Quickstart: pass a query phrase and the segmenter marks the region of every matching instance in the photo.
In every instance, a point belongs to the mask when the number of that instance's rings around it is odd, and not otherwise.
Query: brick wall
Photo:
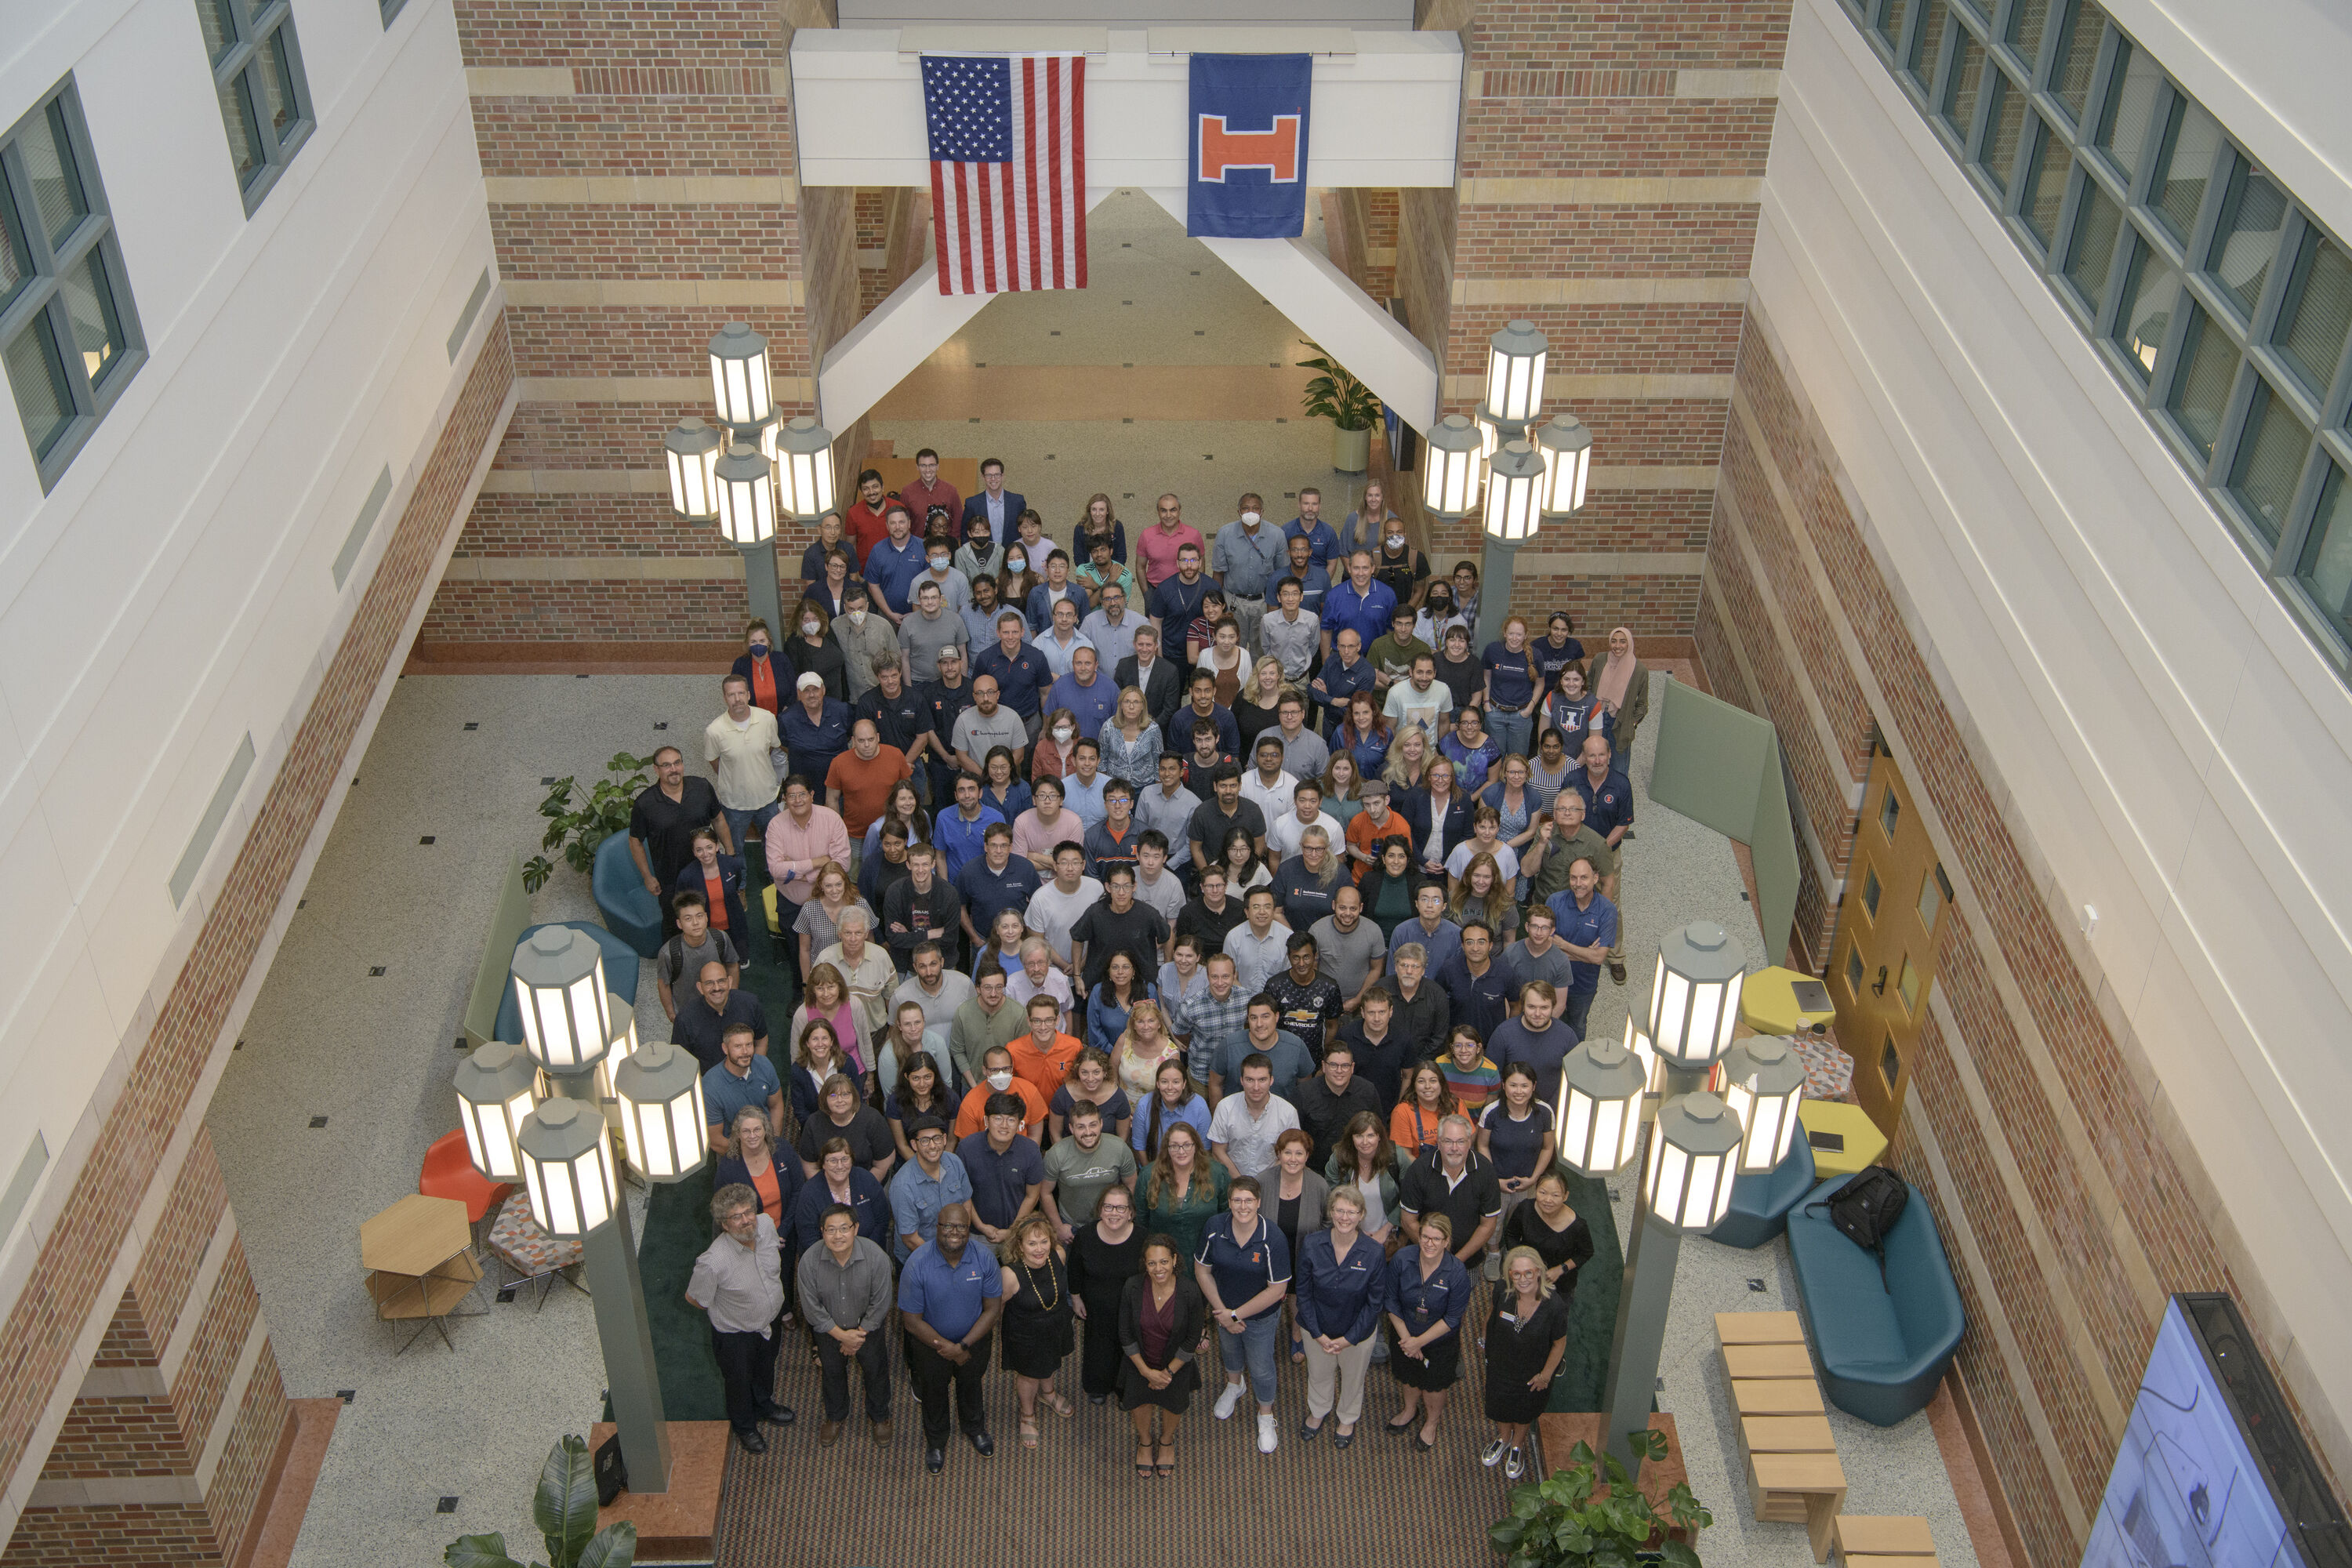
[[[161,1167],[156,1156],[202,1109],[194,1095],[216,1054],[230,1048],[225,1031],[344,762],[504,409],[514,374],[503,323],[496,321],[367,586],[185,958],[156,1013],[79,1171],[71,1173],[61,1208],[0,1331],[0,1475],[17,1475],[36,1453],[45,1467],[0,1558],[0,1568],[42,1564],[182,1565],[227,1563],[244,1544],[291,1416],[276,1363],[259,1330],[250,1279],[227,1222],[209,1142],[199,1132],[175,1166]],[[101,1297],[151,1190],[160,1181],[169,1194],[127,1289],[110,1304]],[[99,1363],[86,1380],[75,1349],[94,1315],[106,1314]],[[58,1434],[42,1431],[57,1390],[81,1389]],[[98,1479],[135,1495],[92,1507],[77,1490]],[[205,1476],[207,1444],[223,1421],[230,1424]]]
[[[2097,981],[2076,967],[2025,868],[2037,863],[1959,737],[1970,731],[1947,706],[1872,550],[1832,450],[1774,349],[1768,321],[1751,311],[1745,333],[1697,639],[1717,692],[1772,720],[1799,783],[1800,807],[1841,879],[1849,849],[1850,799],[1874,733],[1883,735],[1939,829],[1936,847],[1959,889],[1939,935],[1938,970],[1895,1154],[1900,1168],[1929,1198],[1958,1273],[1969,1320],[1958,1361],[2021,1539],[2040,1568],[2078,1562],[2167,1293],[2233,1287],[2192,1190],[2193,1155],[2169,1142],[2094,998]],[[1806,854],[1798,920],[1819,942],[1837,913],[1813,858]]]

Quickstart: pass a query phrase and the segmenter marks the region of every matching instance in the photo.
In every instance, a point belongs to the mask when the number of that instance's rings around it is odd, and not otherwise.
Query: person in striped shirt
[[[1476,1030],[1467,1025],[1457,1025],[1451,1030],[1447,1053],[1439,1059],[1439,1067],[1462,1112],[1475,1121],[1482,1108],[1498,1093],[1499,1069],[1485,1054],[1484,1045]]]

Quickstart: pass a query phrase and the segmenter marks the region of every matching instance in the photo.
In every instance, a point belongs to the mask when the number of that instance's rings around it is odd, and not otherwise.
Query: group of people
[[[1647,675],[1623,626],[1589,655],[1562,612],[1538,637],[1520,616],[1475,653],[1476,571],[1434,576],[1373,484],[1335,529],[1311,489],[1282,525],[1250,494],[1210,541],[1167,495],[1131,542],[1106,495],[1093,497],[1063,549],[989,458],[982,494],[958,498],[923,451],[917,483],[892,496],[869,470],[855,505],[822,522],[787,637],[754,621],[706,735],[707,781],[667,747],[631,821],[632,851],[671,929],[653,968],[674,1037],[700,1060],[718,1172],[714,1237],[688,1292],[709,1319],[738,1440],[761,1451],[784,1334],[804,1331],[823,1372],[822,1445],[838,1443],[851,1417],[854,1362],[872,1436],[888,1439],[893,1340],[921,1402],[927,1466],[942,1468],[953,1426],[991,1455],[983,1383],[992,1351],[1013,1375],[1024,1447],[1072,1411],[1062,1369],[1076,1359],[1077,1393],[1129,1412],[1139,1477],[1174,1474],[1177,1433],[1213,1346],[1218,1420],[1253,1406],[1259,1450],[1278,1448],[1274,1404],[1284,1350],[1307,1378],[1303,1440],[1353,1444],[1374,1363],[1399,1393],[1387,1434],[1432,1448],[1469,1338],[1484,1360],[1488,1463],[1516,1479],[1565,1345],[1568,1304],[1592,1245],[1556,1154],[1552,1107],[1605,971],[1622,984],[1619,912],[1633,793],[1622,764],[1647,707]],[[800,994],[780,1052],[741,966],[770,946]]]

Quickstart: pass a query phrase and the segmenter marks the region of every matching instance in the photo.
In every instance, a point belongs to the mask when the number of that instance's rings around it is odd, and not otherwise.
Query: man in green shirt
[[[1069,1135],[1055,1143],[1044,1161],[1047,1179],[1043,1201],[1046,1212],[1055,1224],[1057,1236],[1066,1246],[1074,1239],[1076,1227],[1091,1221],[1101,1195],[1114,1185],[1132,1189],[1138,1170],[1134,1155],[1125,1140],[1103,1137],[1103,1117],[1099,1108],[1083,1100],[1075,1104],[1068,1120]]]
[[[1537,837],[1521,861],[1521,872],[1527,877],[1531,902],[1538,905],[1568,887],[1570,867],[1579,858],[1590,858],[1603,879],[1616,869],[1617,853],[1584,822],[1585,808],[1582,797],[1573,789],[1563,789],[1555,799],[1551,815],[1538,821]]]
[[[1366,655],[1373,665],[1378,687],[1381,690],[1410,676],[1414,659],[1423,657],[1435,658],[1434,649],[1413,635],[1414,611],[1401,605],[1392,615],[1390,632],[1375,639]]]

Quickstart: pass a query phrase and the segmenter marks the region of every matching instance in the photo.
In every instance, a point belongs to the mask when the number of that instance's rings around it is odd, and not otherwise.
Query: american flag
[[[940,289],[944,295],[1086,287],[1084,57],[1064,55],[1028,55],[1010,57],[922,57]]]

